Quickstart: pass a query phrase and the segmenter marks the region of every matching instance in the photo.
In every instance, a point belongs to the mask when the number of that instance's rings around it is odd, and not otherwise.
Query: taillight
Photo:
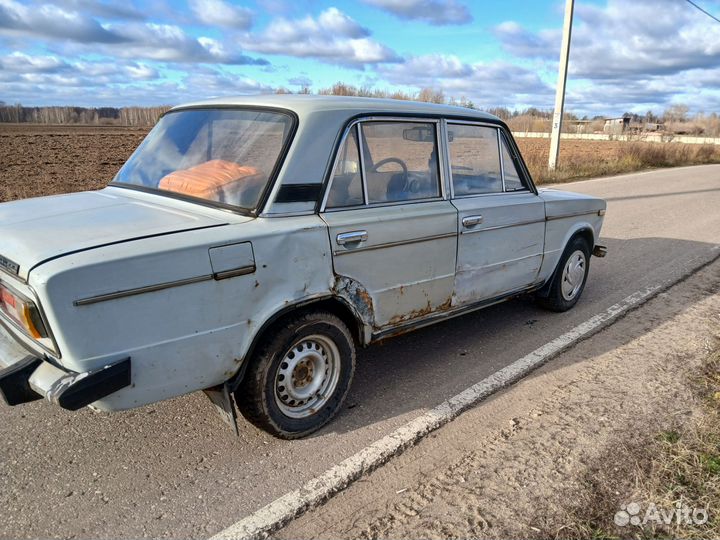
[[[8,317],[17,324],[21,326],[29,335],[38,340],[48,338],[48,334],[37,307],[32,301],[16,293],[0,282],[0,310]]]

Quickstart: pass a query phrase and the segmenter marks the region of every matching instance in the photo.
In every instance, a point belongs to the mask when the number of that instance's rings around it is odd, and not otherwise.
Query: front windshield
[[[255,209],[269,180],[292,128],[292,119],[288,114],[255,110],[209,109],[191,109],[168,113],[162,118],[114,178],[113,183],[138,186],[248,209]]]

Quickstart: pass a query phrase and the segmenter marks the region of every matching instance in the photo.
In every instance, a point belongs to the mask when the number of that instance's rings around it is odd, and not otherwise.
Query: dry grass
[[[558,168],[553,172],[549,172],[547,166],[549,147],[549,142],[543,139],[540,145],[531,143],[536,140],[519,138],[518,143],[535,182],[539,184],[557,182],[565,182],[577,179],[625,173],[646,169],[715,163],[720,163],[720,146],[671,143],[613,142],[597,141],[562,141]],[[584,151],[576,151],[577,142],[584,142]]]
[[[650,440],[643,436],[628,440],[621,446],[608,450],[606,459],[587,474],[584,484],[587,498],[571,508],[562,521],[566,524],[555,533],[556,538],[601,538],[605,539],[628,538],[685,538],[689,539],[720,538],[720,348],[708,357],[702,372],[691,382],[696,393],[699,407],[692,416],[685,416],[679,424],[657,434]],[[651,502],[660,511],[670,512],[679,506],[706,509],[710,518],[704,525],[679,523],[676,518],[668,525],[650,520],[645,525],[616,527],[611,519],[623,504],[631,501],[639,502],[641,509],[639,516],[643,518]],[[638,425],[638,431],[642,433],[642,426]]]

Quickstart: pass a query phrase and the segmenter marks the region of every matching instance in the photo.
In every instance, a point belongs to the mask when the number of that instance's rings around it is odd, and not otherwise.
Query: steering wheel
[[[390,157],[382,160],[374,164],[371,172],[378,172],[378,169],[384,165],[390,163],[396,163],[402,167],[404,176],[407,178],[408,172],[408,168],[405,162],[400,159],[396,157]]]
[[[372,172],[376,173],[381,166],[390,163],[397,163],[402,169],[402,173],[393,174],[387,185],[386,192],[386,196],[387,200],[398,200],[404,198],[403,194],[407,193],[409,189],[409,180],[408,169],[406,163],[400,159],[395,157],[390,157],[377,162],[372,168]]]

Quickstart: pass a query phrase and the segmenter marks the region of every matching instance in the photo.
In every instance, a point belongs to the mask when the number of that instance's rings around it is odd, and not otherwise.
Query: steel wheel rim
[[[573,300],[577,295],[582,287],[584,280],[587,266],[585,254],[581,250],[577,250],[571,254],[566,263],[562,273],[561,290],[563,298],[567,301]]]
[[[314,414],[326,404],[332,396],[337,386],[339,378],[340,356],[338,347],[330,338],[320,335],[312,335],[298,340],[286,351],[276,371],[274,385],[275,402],[282,413],[291,418],[305,418]]]

